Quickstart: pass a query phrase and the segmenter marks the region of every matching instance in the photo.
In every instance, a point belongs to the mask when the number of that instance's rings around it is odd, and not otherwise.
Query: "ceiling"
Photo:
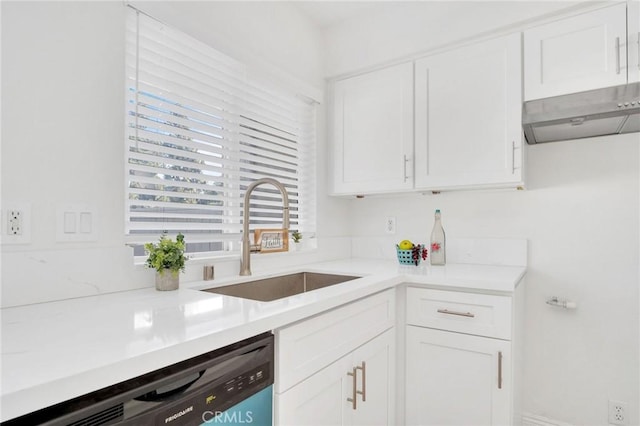
[[[316,0],[314,1],[296,1],[291,3],[296,7],[304,14],[321,28],[326,28],[348,19],[355,17],[378,12],[398,5],[402,2],[390,0],[384,1],[332,1]]]
[[[290,3],[305,15],[321,29],[327,28],[349,19],[363,16],[389,12],[393,9],[411,4],[422,3],[433,7],[433,13],[441,14],[445,8],[450,11],[455,9],[468,2],[479,3],[484,0],[358,0],[290,0]],[[527,4],[538,1],[548,4],[558,4],[557,9],[569,8],[574,5],[590,3],[594,0],[534,0],[530,1],[522,0],[502,0],[506,3]]]

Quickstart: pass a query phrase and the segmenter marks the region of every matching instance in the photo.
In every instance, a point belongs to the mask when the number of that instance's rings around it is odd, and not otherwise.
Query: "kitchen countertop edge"
[[[0,418],[3,422],[129,379],[267,331],[274,330],[337,307],[403,284],[423,285],[435,288],[465,291],[485,291],[494,293],[511,294],[526,273],[525,267],[477,265],[453,265],[437,270],[430,268],[418,268],[399,266],[394,262],[387,262],[359,260],[327,262],[271,272],[247,278],[252,279],[298,271],[325,272],[340,274],[363,275],[360,279],[312,292],[314,295],[300,301],[297,305],[276,311],[196,337],[176,342],[155,350],[116,360],[100,366],[33,385],[2,394],[0,401]],[[237,277],[215,283],[203,282],[185,283],[175,294],[183,293],[191,296],[190,292],[238,281]],[[2,358],[10,351],[3,338]],[[135,292],[156,291],[151,288]],[[5,323],[3,314],[3,329]]]

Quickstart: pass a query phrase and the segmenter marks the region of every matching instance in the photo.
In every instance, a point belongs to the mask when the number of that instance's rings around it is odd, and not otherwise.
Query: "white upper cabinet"
[[[633,9],[629,11],[629,34],[627,34],[627,6],[624,2],[615,5],[577,15],[532,28],[524,32],[525,96],[525,100],[537,99],[605,87],[626,84],[628,80],[638,81],[638,16],[633,16]]]
[[[334,194],[360,194],[378,192],[387,192],[411,189],[413,185],[411,165],[413,154],[413,63],[405,63],[335,82],[333,94],[333,127],[332,172]]]
[[[640,1],[630,1],[627,6],[627,17],[628,47],[627,51],[628,55],[628,82],[640,82]]]
[[[418,60],[415,64],[415,188],[432,190],[482,187],[517,186],[522,185],[523,143],[521,123],[522,95],[521,34],[517,33],[467,46]]]

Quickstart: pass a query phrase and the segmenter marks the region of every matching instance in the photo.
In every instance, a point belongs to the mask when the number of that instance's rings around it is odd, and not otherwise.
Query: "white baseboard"
[[[522,420],[522,426],[574,426],[569,423],[553,419],[548,418],[541,416],[529,413],[523,413]]]

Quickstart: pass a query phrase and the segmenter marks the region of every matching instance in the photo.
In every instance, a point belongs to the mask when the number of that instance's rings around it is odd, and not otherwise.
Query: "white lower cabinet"
[[[392,403],[394,393],[395,341],[394,329],[390,329],[282,394],[276,396],[277,424],[297,426],[313,425],[394,425],[394,413]]]
[[[345,357],[325,368],[283,394],[276,395],[276,425],[340,425],[344,424],[345,401],[349,392],[348,388],[353,381],[344,372],[350,372],[352,367],[350,357]]]
[[[275,331],[276,343],[275,406],[274,419],[276,425],[284,426],[383,425],[394,425],[395,355],[395,289],[390,289],[309,318]]]
[[[508,425],[511,421],[511,342],[502,340],[482,337],[412,326],[407,326],[407,368],[406,419],[407,425],[477,425]]]
[[[275,411],[274,418],[276,426],[371,426],[375,425],[446,426],[454,425],[496,426],[521,424],[521,369],[524,284],[520,283],[512,292],[472,292],[431,288],[414,284],[404,287],[398,309],[401,316],[396,318],[396,289],[390,289],[314,316],[276,331]],[[402,411],[396,412],[396,404]]]
[[[395,331],[391,329],[354,351],[352,358],[356,368],[355,373],[363,375],[355,380],[352,385],[356,387],[356,403],[347,401],[346,410],[349,414],[344,417],[351,420],[346,424],[362,426],[385,425],[394,425],[394,412],[392,402],[395,392]],[[349,389],[353,393],[353,387]],[[363,394],[357,394],[360,390]]]
[[[405,399],[405,424],[413,426],[449,426],[453,425],[496,426],[516,425],[521,424],[521,373],[522,345],[520,341],[523,323],[523,296],[524,286],[521,282],[512,293],[498,294],[443,290],[418,287],[408,287],[406,292]]]

